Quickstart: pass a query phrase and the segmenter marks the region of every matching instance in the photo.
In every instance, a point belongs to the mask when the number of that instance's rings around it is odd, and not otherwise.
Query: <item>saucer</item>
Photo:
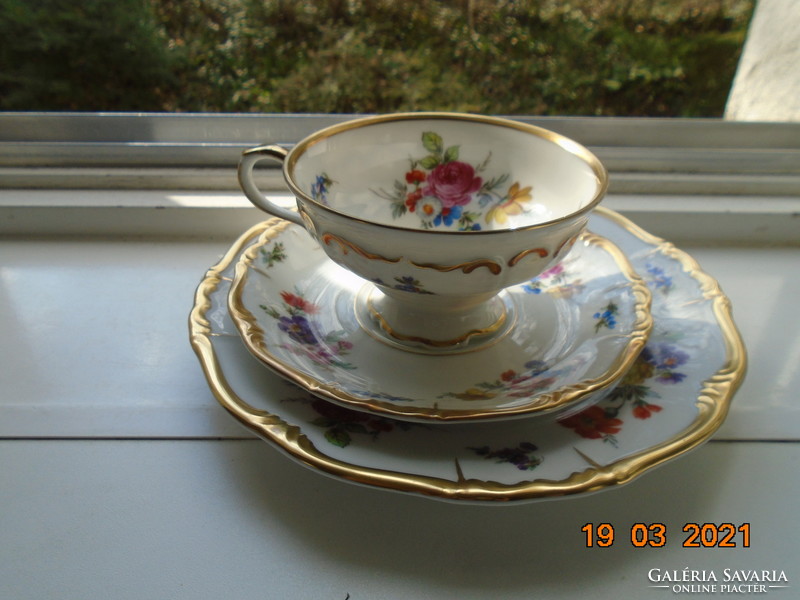
[[[585,233],[560,264],[527,283],[510,288],[499,294],[509,320],[506,333],[490,346],[474,351],[448,355],[417,353],[395,347],[368,325],[368,296],[375,287],[331,261],[304,229],[283,220],[266,225],[256,241],[239,258],[229,296],[229,312],[248,349],[267,366],[311,393],[341,406],[410,421],[439,422],[478,421],[542,414],[587,402],[619,381],[643,348],[651,329],[650,292],[619,249],[608,240],[594,233]],[[415,286],[415,281],[398,281],[397,287]]]
[[[210,269],[198,288],[190,318],[191,341],[215,398],[244,426],[306,466],[346,481],[443,500],[486,502],[525,501],[587,493],[626,483],[663,462],[678,457],[707,440],[725,420],[733,394],[744,379],[746,352],[732,318],[730,304],[714,279],[703,272],[691,257],[670,244],[652,236],[614,212],[597,208],[590,220],[591,229],[618,244],[645,279],[653,294],[654,328],[646,347],[618,387],[600,402],[560,420],[547,417],[446,425],[412,423],[345,409],[304,392],[268,370],[246,350],[225,307],[235,265],[242,252],[254,244],[266,225],[257,225],[241,237],[215,267]]]

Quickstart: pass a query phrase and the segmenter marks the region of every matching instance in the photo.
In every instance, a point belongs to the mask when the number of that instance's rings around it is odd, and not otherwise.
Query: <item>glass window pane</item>
[[[421,110],[469,111],[491,114],[611,116],[722,117],[755,0],[422,0],[411,2],[387,0],[0,0],[0,110],[316,113],[364,113]]]

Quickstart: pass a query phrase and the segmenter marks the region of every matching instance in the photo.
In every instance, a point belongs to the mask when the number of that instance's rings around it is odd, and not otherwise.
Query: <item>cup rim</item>
[[[300,141],[289,151],[283,164],[283,173],[285,181],[295,196],[323,211],[366,225],[398,231],[430,235],[486,235],[526,231],[544,228],[579,217],[592,211],[604,197],[608,188],[608,173],[606,168],[594,154],[583,145],[563,135],[547,129],[507,118],[467,113],[423,111],[385,114],[357,118],[320,129]],[[509,128],[531,134],[550,142],[582,160],[592,169],[598,184],[596,192],[590,201],[580,208],[555,219],[524,226],[485,230],[452,231],[448,230],[421,229],[368,220],[323,204],[314,199],[296,183],[293,176],[296,163],[309,148],[318,143],[339,133],[378,124],[405,120],[447,120],[473,122]]]

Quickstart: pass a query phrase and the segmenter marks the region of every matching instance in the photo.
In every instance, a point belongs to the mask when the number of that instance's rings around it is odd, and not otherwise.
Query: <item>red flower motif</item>
[[[422,171],[415,169],[406,173],[405,176],[406,182],[409,184],[419,184],[425,181],[427,175]]]
[[[598,406],[592,406],[576,414],[565,418],[559,421],[560,424],[566,427],[574,429],[577,434],[585,438],[592,439],[598,439],[607,435],[611,435],[619,433],[623,422],[619,419],[607,416],[604,410]]]
[[[305,300],[299,296],[286,291],[281,292],[282,300],[289,306],[297,309],[309,314],[313,314],[317,312],[318,308],[316,305]]]
[[[479,190],[482,184],[482,179],[475,176],[475,170],[471,165],[458,161],[451,161],[437,165],[428,176],[427,185],[423,190],[424,195],[437,197],[441,202],[443,207],[447,208],[464,205],[470,202],[471,194]]]
[[[634,407],[632,411],[634,417],[640,419],[646,419],[651,417],[653,412],[659,412],[663,409],[661,406],[653,404],[648,404],[643,402],[641,403],[637,403]]]
[[[415,191],[410,193],[407,196],[405,203],[408,208],[410,212],[414,212],[416,207],[417,202],[422,198],[422,193],[419,189]]]
[[[507,370],[501,374],[501,379],[504,381],[513,381],[516,376],[516,372],[513,370]]]

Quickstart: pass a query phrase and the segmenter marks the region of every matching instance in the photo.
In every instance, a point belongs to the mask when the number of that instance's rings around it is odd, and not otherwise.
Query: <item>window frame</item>
[[[290,146],[320,128],[364,115],[264,114],[71,113],[0,113],[0,232],[7,235],[104,233],[212,234],[221,222],[231,222],[228,232],[253,217],[253,210],[240,194],[235,172],[242,150],[268,142]],[[709,225],[711,238],[730,240],[742,235],[758,243],[800,243],[795,232],[800,205],[800,123],[761,123],[703,119],[507,116],[513,119],[554,130],[589,147],[611,172],[608,205],[651,224],[676,223],[662,231],[681,239],[699,235]],[[260,187],[279,200],[290,201],[278,163],[259,168]],[[174,208],[171,215],[152,216],[152,209]],[[204,217],[214,213],[215,225],[202,225]]]

